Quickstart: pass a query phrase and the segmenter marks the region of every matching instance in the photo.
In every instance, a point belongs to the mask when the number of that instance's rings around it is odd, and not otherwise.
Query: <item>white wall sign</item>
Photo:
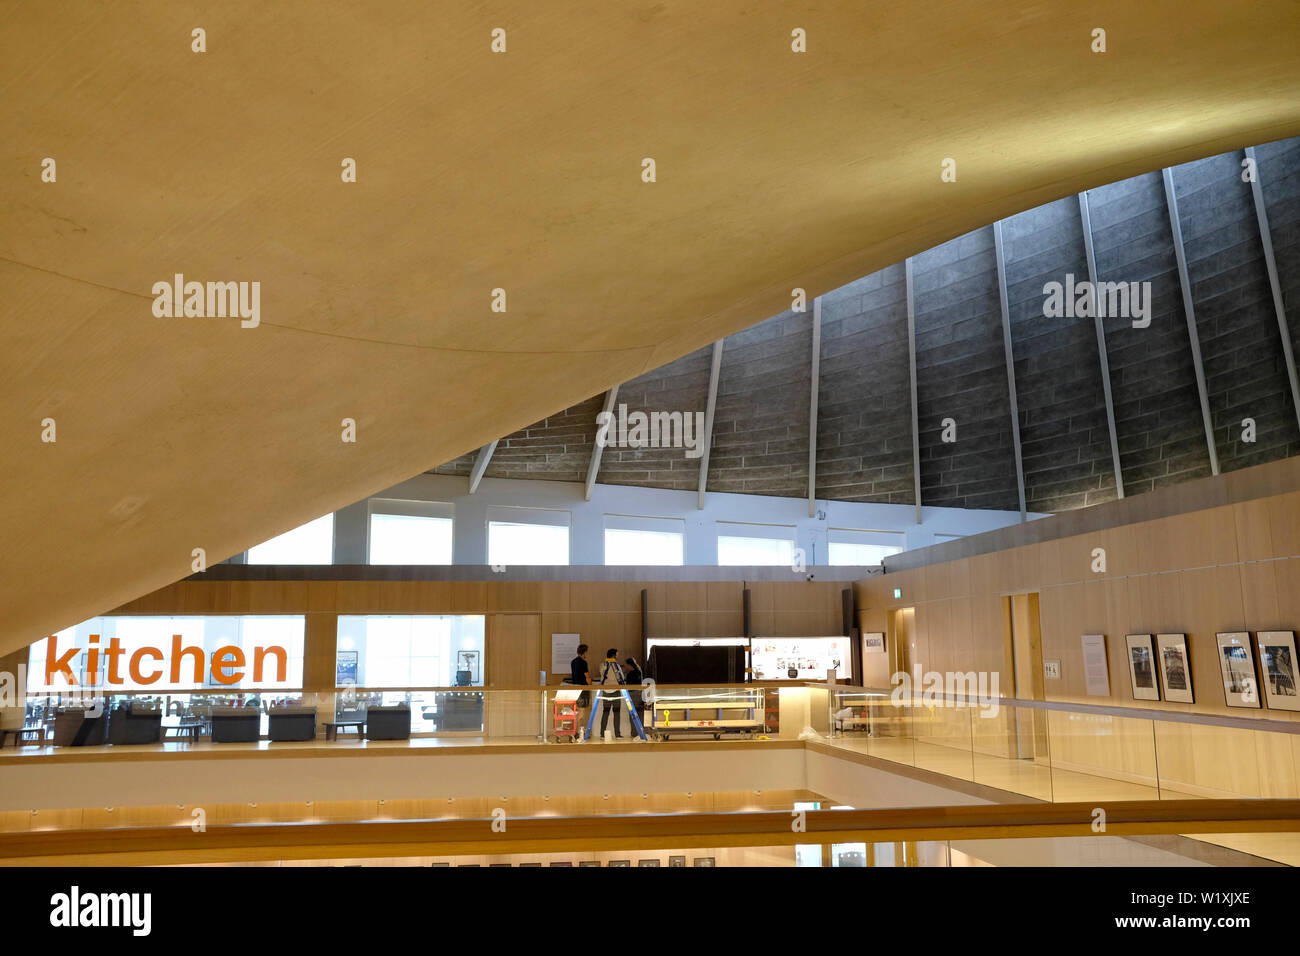
[[[1105,636],[1100,634],[1082,635],[1082,642],[1086,695],[1109,697],[1110,693]]]
[[[569,675],[571,661],[577,654],[577,647],[581,643],[580,634],[554,633],[551,636],[551,674],[563,677]]]
[[[1054,680],[1060,679],[1061,675],[1061,662],[1058,660],[1046,660],[1044,663],[1044,675],[1045,679]]]

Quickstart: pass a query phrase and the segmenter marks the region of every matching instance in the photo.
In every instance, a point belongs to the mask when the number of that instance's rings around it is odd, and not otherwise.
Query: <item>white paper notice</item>
[[[1086,695],[1110,697],[1107,656],[1104,634],[1082,635],[1082,643],[1086,689]]]
[[[571,670],[570,663],[577,654],[577,648],[580,642],[580,634],[569,634],[553,633],[551,637],[551,673],[559,678],[567,677]]]

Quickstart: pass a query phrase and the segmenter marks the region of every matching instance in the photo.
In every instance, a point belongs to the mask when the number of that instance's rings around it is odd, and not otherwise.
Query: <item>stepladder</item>
[[[606,691],[598,691],[593,702],[585,732],[585,738],[590,740],[595,721],[598,705],[612,699],[617,700],[621,696],[621,702],[626,705],[633,728],[641,740],[647,740],[645,732],[636,707],[634,707],[629,693],[626,689],[619,688],[616,697],[605,697]]]

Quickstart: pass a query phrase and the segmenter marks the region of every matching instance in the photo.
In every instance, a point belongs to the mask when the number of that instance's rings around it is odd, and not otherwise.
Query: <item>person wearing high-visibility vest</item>
[[[617,661],[618,648],[609,648],[599,678],[595,683],[606,689],[600,693],[602,702],[600,735],[604,738],[611,710],[614,717],[614,736],[621,739],[621,687],[625,682],[624,675]]]

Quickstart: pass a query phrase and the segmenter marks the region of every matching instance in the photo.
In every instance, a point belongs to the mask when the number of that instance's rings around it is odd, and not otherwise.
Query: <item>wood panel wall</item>
[[[1061,661],[1061,678],[1043,681],[1045,699],[1300,722],[1300,712],[1227,708],[1217,661],[1217,631],[1300,630],[1300,491],[1288,493],[1037,543],[865,579],[856,583],[861,628],[888,632],[893,609],[915,607],[914,663],[926,670],[998,671],[1004,696],[1013,691],[1003,597],[1035,591],[1039,596],[1043,659]],[[1187,633],[1196,703],[1147,702],[1133,699],[1125,656],[1126,633]],[[1110,674],[1110,698],[1086,696],[1080,636],[1089,633],[1106,634]],[[1105,549],[1106,571],[1093,571],[1095,548]]]
[[[430,819],[488,819],[499,806],[512,818],[544,816],[587,816],[644,813],[702,813],[789,809],[793,801],[819,801],[827,799],[808,790],[771,790],[758,793],[749,790],[679,793],[563,795],[503,798],[499,796],[437,800],[315,801],[311,803],[264,802],[256,804],[204,804],[203,809],[207,825],[267,823],[337,823],[377,820]],[[0,811],[0,833],[22,833],[49,830],[171,826],[191,827],[195,806],[167,804],[108,808],[98,807],[48,810]]]

